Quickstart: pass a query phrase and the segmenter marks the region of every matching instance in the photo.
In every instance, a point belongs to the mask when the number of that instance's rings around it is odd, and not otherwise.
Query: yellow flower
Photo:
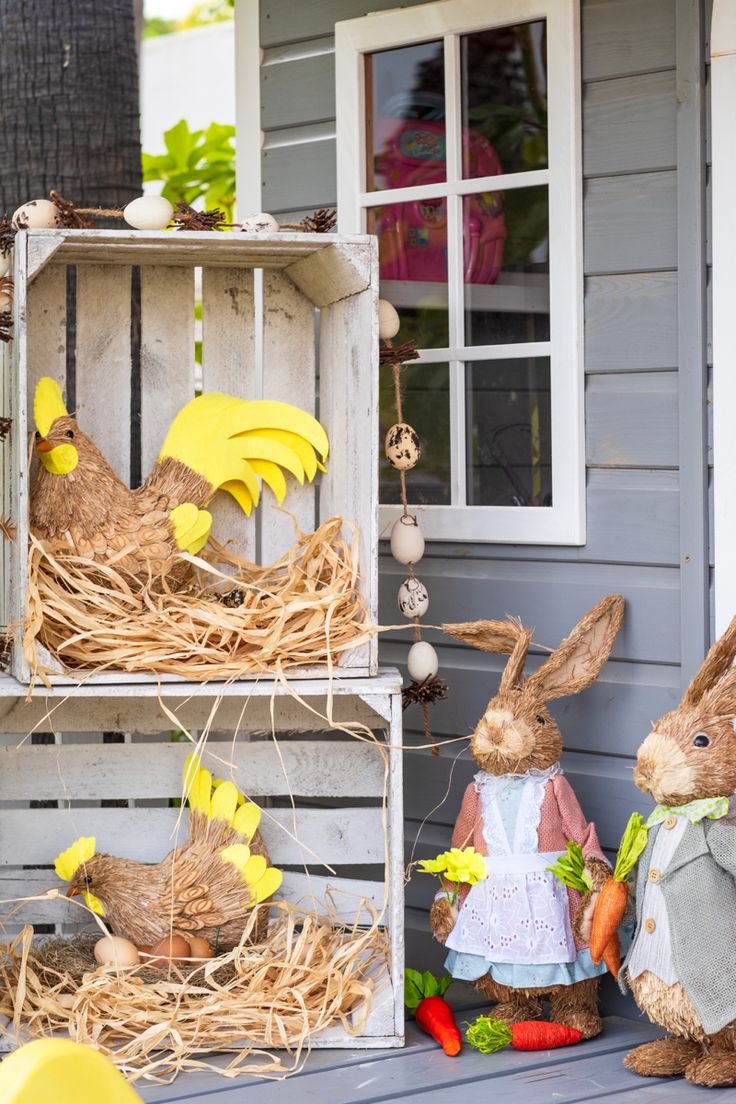
[[[441,874],[446,868],[446,857],[444,853],[439,855],[434,859],[429,859],[421,861],[418,865],[421,872],[432,874]]]
[[[419,867],[422,872],[444,876],[447,881],[472,885],[486,877],[485,859],[476,852],[474,847],[470,846],[464,849],[454,848],[440,854],[435,859],[425,860],[420,863]]]

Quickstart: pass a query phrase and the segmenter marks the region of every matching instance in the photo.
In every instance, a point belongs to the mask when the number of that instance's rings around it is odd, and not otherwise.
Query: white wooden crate
[[[328,890],[343,921],[369,920],[359,906],[363,897],[373,902],[389,935],[390,967],[379,975],[373,1010],[359,1039],[335,1028],[314,1039],[314,1046],[403,1046],[403,825],[400,679],[396,671],[385,671],[368,680],[345,679],[333,685],[332,708],[335,722],[366,725],[379,736],[385,757],[376,745],[328,728],[324,720],[330,700],[329,685],[314,680],[292,683],[292,689],[312,707],[311,711],[276,684],[252,684],[246,699],[236,685],[166,685],[161,698],[184,729],[201,731],[216,712],[204,761],[215,772],[230,777],[263,808],[262,831],[275,865],[287,868],[279,895],[321,913]],[[182,767],[191,745],[169,739],[174,722],[161,706],[154,686],[130,686],[114,703],[100,685],[78,687],[70,698],[61,686],[25,702],[19,682],[0,675],[0,899],[5,900],[63,887],[52,869],[54,857],[80,835],[95,835],[98,849],[144,862],[156,862],[186,836],[186,817],[174,838],[179,809],[168,807],[167,798],[180,796]],[[81,912],[63,898],[28,903],[7,931],[11,933],[24,923],[51,925],[66,932]],[[56,744],[35,746],[21,737],[33,729],[55,733]],[[94,741],[113,725],[130,736],[129,742],[114,745]],[[102,807],[100,802],[126,798],[130,807]],[[276,746],[272,738],[272,715],[277,732],[289,732]],[[215,754],[236,765],[232,774],[216,760]],[[53,807],[28,808],[29,801],[54,802]],[[324,869],[324,863],[338,870],[336,876]]]
[[[305,532],[334,514],[359,527],[361,587],[371,618],[377,611],[377,438],[378,426],[377,253],[374,238],[308,234],[247,235],[235,233],[33,230],[17,234],[15,249],[15,337],[5,355],[5,407],[14,420],[5,473],[6,512],[15,520],[19,535],[5,562],[6,624],[21,625],[26,601],[30,435],[33,390],[42,374],[67,384],[78,420],[125,481],[136,467],[147,476],[175,414],[195,394],[195,273],[201,268],[202,328],[202,390],[227,392],[246,399],[267,398],[291,402],[319,416],[332,444],[327,473],[314,485],[290,484],[285,504]],[[265,486],[260,506],[248,520],[221,494],[213,504],[215,537],[236,540],[246,557],[270,564],[294,543],[294,529]],[[345,653],[335,673],[362,677],[378,670],[376,640]],[[30,678],[19,647],[14,647],[13,674],[23,682]],[[75,302],[76,338],[70,350],[67,302]],[[140,311],[140,348],[132,339],[131,309]],[[105,682],[144,681],[150,676],[106,675]],[[324,666],[299,670],[300,677],[324,677]],[[139,300],[131,294],[134,278],[140,281]]]

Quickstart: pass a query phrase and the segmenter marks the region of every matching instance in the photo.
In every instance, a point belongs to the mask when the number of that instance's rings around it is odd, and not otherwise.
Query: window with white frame
[[[419,432],[425,452],[407,483],[426,536],[433,539],[584,544],[584,437],[582,345],[582,265],[578,0],[443,0],[336,24],[338,212],[341,233],[373,232],[378,236],[382,295],[396,306],[403,324],[396,341],[416,340],[421,358],[404,369],[406,418]],[[399,490],[396,472],[386,464],[381,477],[382,529],[398,515]],[[381,421],[385,429],[394,419],[389,371],[381,386]]]

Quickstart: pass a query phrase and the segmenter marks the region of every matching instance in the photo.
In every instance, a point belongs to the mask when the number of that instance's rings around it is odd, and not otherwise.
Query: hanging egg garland
[[[381,364],[392,367],[397,421],[387,431],[384,441],[384,452],[389,463],[399,474],[401,491],[402,513],[392,526],[390,537],[391,553],[396,561],[408,567],[408,575],[398,589],[397,600],[401,614],[414,622],[415,640],[407,655],[407,667],[412,683],[402,691],[404,708],[413,703],[421,704],[425,736],[433,743],[429,722],[429,705],[446,697],[447,685],[438,676],[439,658],[433,646],[422,639],[420,619],[429,609],[429,597],[426,587],[416,576],[414,568],[424,555],[425,538],[417,518],[409,512],[406,476],[422,458],[421,441],[415,429],[402,416],[401,372],[404,362],[417,357],[416,347],[412,341],[395,348],[391,341],[400,331],[400,319],[397,311],[389,301],[381,299],[378,304],[378,326],[381,343]]]

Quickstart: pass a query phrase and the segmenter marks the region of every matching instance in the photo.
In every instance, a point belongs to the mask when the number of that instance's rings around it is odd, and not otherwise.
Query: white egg
[[[140,196],[126,205],[123,211],[124,220],[133,228],[152,231],[165,229],[171,221],[174,209],[170,201],[161,196]]]
[[[0,278],[7,275],[11,270],[13,262],[12,250],[6,254],[0,253]]]
[[[103,965],[112,964],[118,967],[136,966],[140,960],[138,951],[134,944],[124,938],[112,935],[103,937],[95,944],[94,955],[97,962]]]
[[[381,340],[389,340],[396,336],[400,328],[400,319],[398,313],[393,305],[387,300],[383,299],[379,299],[378,304],[378,316],[379,336]]]
[[[12,284],[6,287],[2,290],[0,290],[0,312],[4,312],[12,310],[13,302],[13,289]]]
[[[424,552],[425,542],[422,531],[414,517],[402,515],[394,524],[391,531],[390,540],[391,553],[398,562],[404,564],[416,564],[421,559]]]
[[[15,211],[12,218],[12,225],[17,228],[56,228],[59,224],[59,212],[55,205],[49,200],[43,199],[35,199],[24,204]]]
[[[437,674],[439,663],[437,654],[433,646],[425,641],[418,641],[410,648],[407,658],[408,671],[413,680],[420,683]]]
[[[397,598],[399,610],[407,618],[423,617],[429,608],[429,596],[426,588],[416,577],[408,577],[399,587]]]
[[[249,215],[242,220],[241,229],[246,232],[255,233],[271,233],[278,232],[280,228],[277,220],[270,213],[264,212]]]

